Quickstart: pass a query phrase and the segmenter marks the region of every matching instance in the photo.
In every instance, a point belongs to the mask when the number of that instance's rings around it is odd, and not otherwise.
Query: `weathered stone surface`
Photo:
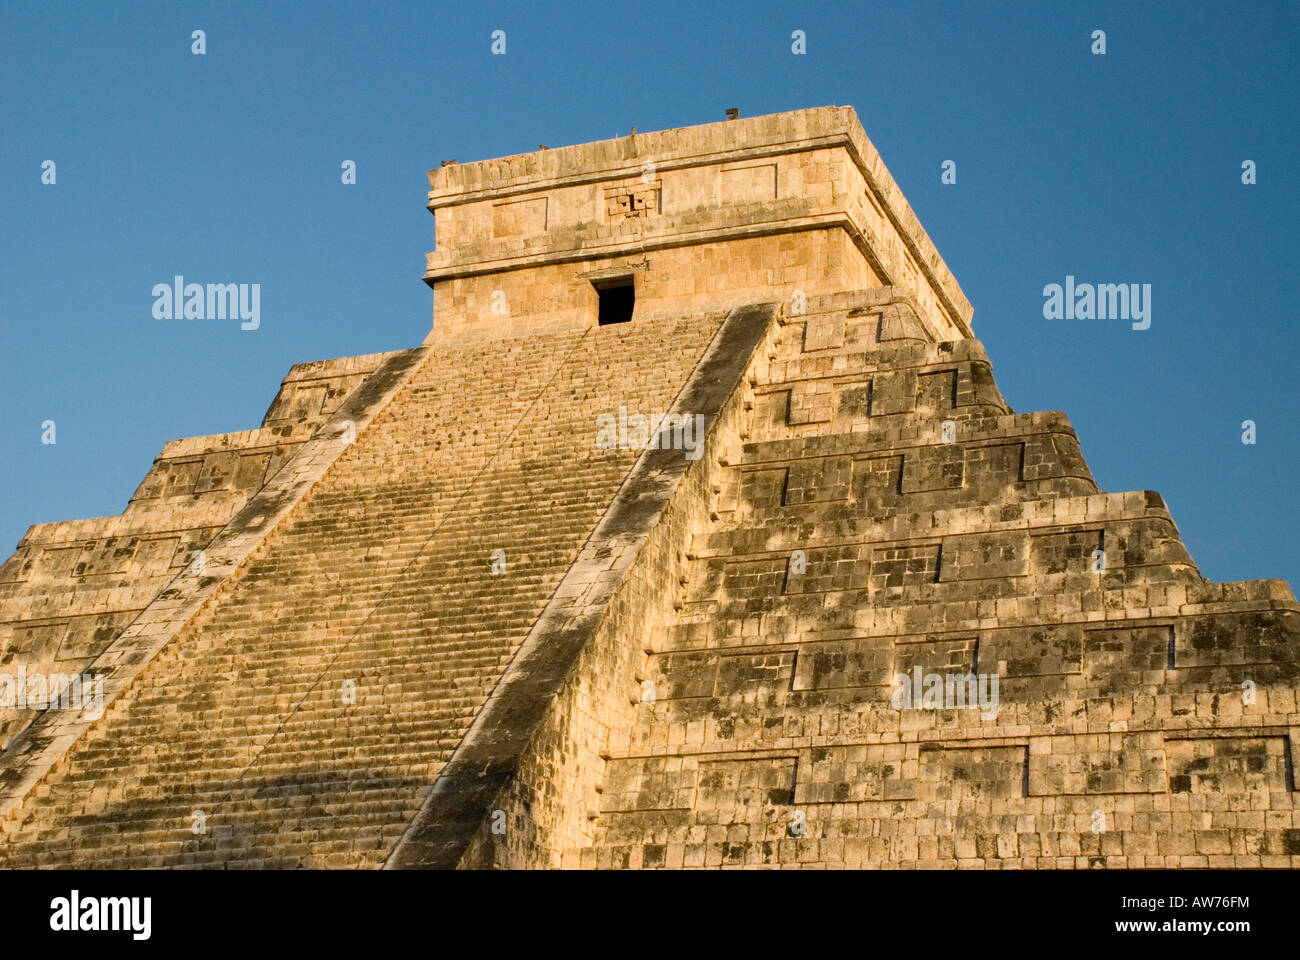
[[[970,327],[972,310],[848,108],[822,108],[605,141],[430,171],[438,243],[425,273],[437,303],[432,333],[420,349],[295,366],[258,430],[168,443],[121,516],[33,527],[0,571],[0,672],[100,676],[105,714],[0,706],[0,864],[7,866],[704,867],[1025,867],[1300,866],[1294,749],[1300,730],[1300,607],[1283,581],[1212,584],[1200,577],[1159,494],[1099,492],[1065,414],[1012,412]],[[602,290],[630,283],[636,304],[631,323],[599,324]],[[636,415],[666,415],[665,444],[636,443]]]

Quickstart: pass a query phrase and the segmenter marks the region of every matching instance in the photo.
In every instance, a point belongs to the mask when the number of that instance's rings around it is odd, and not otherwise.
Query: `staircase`
[[[165,866],[373,867],[381,864],[623,479],[639,452],[596,448],[596,417],[622,407],[664,412],[719,324],[719,318],[691,318],[595,328],[534,338],[436,346],[399,392],[280,526],[203,623],[182,631],[5,821],[0,861],[4,866],[159,867]]]

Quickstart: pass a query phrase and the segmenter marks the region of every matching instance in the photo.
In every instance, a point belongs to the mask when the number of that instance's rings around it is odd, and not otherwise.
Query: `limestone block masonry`
[[[848,107],[835,106],[640,135],[431,170],[433,329],[419,348],[293,367],[259,429],[167,443],[121,516],[33,526],[0,572],[0,866],[17,867],[1123,868],[1127,867],[1299,867],[1300,607],[1283,580],[1214,584],[1201,577],[1158,493],[1099,491],[1065,414],[1011,411],[972,332],[972,309]],[[69,701],[73,682],[103,699]]]

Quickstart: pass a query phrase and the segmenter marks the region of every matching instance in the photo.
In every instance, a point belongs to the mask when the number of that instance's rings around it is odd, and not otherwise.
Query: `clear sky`
[[[974,329],[989,351],[1002,392],[1017,411],[1066,410],[1103,490],[1158,489],[1166,498],[1201,572],[1218,581],[1282,576],[1300,587],[1297,553],[1297,225],[1300,221],[1300,5],[1293,3],[1036,3],[954,2],[736,3],[223,3],[5,3],[0,19],[0,553],[7,554],[30,523],[119,513],[167,439],[255,427],[292,363],[416,346],[430,327],[431,293],[420,278],[433,235],[424,170],[450,158],[467,161],[721,119],[729,106],[746,116],[827,104],[851,104],[975,308]],[[244,332],[236,321],[154,319],[152,287],[179,274],[198,282],[261,283],[261,328]],[[1151,284],[1151,328],[1136,332],[1126,320],[1044,320],[1044,285],[1078,282]],[[342,161],[356,161],[357,184],[341,184]],[[491,54],[492,31],[506,31],[506,55]],[[56,444],[41,444],[43,420],[56,421]],[[956,163],[957,184],[940,183],[943,161]],[[206,31],[206,54],[192,54],[193,30]],[[792,31],[806,32],[806,54],[792,54]],[[1256,444],[1242,444],[1243,420],[1256,422]],[[1257,183],[1242,184],[1243,161],[1255,161]],[[1106,32],[1106,54],[1091,53],[1096,29]],[[44,161],[55,161],[55,184],[42,184]]]

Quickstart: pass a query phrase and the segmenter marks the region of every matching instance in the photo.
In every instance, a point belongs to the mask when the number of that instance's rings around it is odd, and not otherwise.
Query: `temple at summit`
[[[1300,607],[1284,580],[1211,583],[1199,574],[1159,493],[1099,491],[1065,413],[1012,411],[972,330],[972,308],[849,107],[825,107],[630,136],[430,170],[432,331],[410,350],[309,362],[289,369],[260,426],[166,442],[120,515],[31,526],[0,573],[0,867],[485,868],[1087,868],[1300,866],[1300,807],[1295,780],[1300,721]]]

